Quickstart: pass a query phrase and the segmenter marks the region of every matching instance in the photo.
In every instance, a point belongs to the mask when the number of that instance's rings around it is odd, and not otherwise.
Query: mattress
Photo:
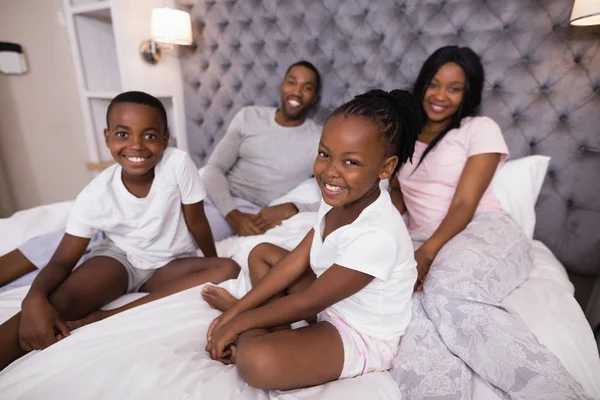
[[[400,399],[400,394],[389,373],[375,373],[356,378],[337,381],[311,388],[289,391],[264,391],[250,387],[239,378],[234,366],[226,366],[210,359],[205,350],[207,326],[219,313],[208,306],[200,297],[201,287],[196,287],[74,331],[70,337],[43,351],[34,351],[11,365],[0,374],[0,399],[64,399],[67,394],[69,398],[88,399],[108,398],[113,399],[320,399],[324,398],[363,399]],[[573,288],[562,265],[542,242],[533,241],[535,268],[528,280],[504,300],[503,305],[517,313],[543,344],[556,354],[568,370],[593,398],[600,398],[600,360],[591,330],[573,295]],[[315,213],[301,213],[260,237],[232,238],[217,243],[219,255],[234,257],[245,268],[248,251],[258,242],[267,241],[286,247],[294,246],[314,222]],[[10,223],[4,219],[0,225],[0,236],[10,231],[12,222],[19,225],[17,232],[25,232],[21,238],[42,233],[45,229],[38,223],[43,213],[53,212],[50,207],[43,211],[34,209],[31,221],[25,214]],[[18,311],[28,288],[24,286],[0,294],[0,321],[4,321]],[[238,279],[225,282],[221,285],[239,297],[251,287],[245,269]],[[476,377],[474,399],[500,399],[484,382]],[[107,307],[112,308],[141,296],[141,294],[125,295]],[[56,212],[66,219],[67,204],[56,205]],[[57,214],[49,221],[59,221]],[[4,245],[4,252],[11,249]]]

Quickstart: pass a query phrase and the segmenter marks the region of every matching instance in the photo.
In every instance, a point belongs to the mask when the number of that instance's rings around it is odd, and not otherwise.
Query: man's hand
[[[285,203],[279,205],[268,207],[263,208],[259,213],[254,216],[254,221],[261,230],[266,231],[278,225],[283,221],[298,213],[297,208],[291,203]]]
[[[241,236],[249,236],[256,235],[264,233],[264,230],[260,228],[254,220],[254,214],[243,213],[237,210],[232,210],[225,218],[227,222],[236,235]]]

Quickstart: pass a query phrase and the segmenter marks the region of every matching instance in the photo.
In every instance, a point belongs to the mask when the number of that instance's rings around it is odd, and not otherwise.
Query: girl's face
[[[397,156],[386,157],[386,145],[376,124],[367,118],[354,116],[336,115],[329,119],[324,128],[319,145],[317,157],[314,164],[314,172],[324,200],[328,204],[334,207],[341,207],[350,205],[361,199],[366,195],[378,189],[379,180],[390,178],[398,159]]]
[[[466,77],[462,68],[457,64],[450,62],[441,66],[428,85],[423,98],[423,106],[429,122],[439,123],[449,121],[452,116],[457,112],[463,99],[466,82]]]
[[[109,126],[104,132],[106,144],[115,160],[123,169],[124,176],[142,176],[152,170],[160,160],[168,142],[169,135],[164,125],[159,111],[152,107],[146,105],[133,103],[118,103],[112,107],[109,117]]]

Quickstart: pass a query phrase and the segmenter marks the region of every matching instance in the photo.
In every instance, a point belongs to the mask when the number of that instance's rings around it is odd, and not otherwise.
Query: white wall
[[[26,75],[0,75],[0,161],[4,168],[8,188],[17,210],[62,200],[73,199],[91,178],[91,174],[85,167],[87,153],[80,107],[78,100],[76,83],[66,28],[57,20],[57,13],[62,10],[62,0],[0,0],[0,40],[19,43],[25,48],[29,71]],[[0,186],[0,192],[7,189]]]

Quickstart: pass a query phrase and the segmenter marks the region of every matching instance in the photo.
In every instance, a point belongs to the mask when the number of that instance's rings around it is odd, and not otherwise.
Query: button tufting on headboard
[[[202,166],[237,111],[249,104],[279,105],[279,85],[288,65],[303,58],[313,62],[322,73],[322,95],[313,118],[322,123],[333,108],[354,95],[372,88],[410,88],[425,58],[438,47],[449,44],[468,45],[481,55],[486,71],[486,82],[481,112],[497,121],[502,128],[513,159],[532,154],[542,154],[552,157],[545,183],[542,188],[537,207],[536,237],[544,241],[570,270],[590,274],[600,274],[600,70],[600,27],[569,27],[568,22],[572,2],[560,0],[511,0],[497,1],[475,0],[377,0],[354,0],[338,1],[322,0],[284,1],[266,0],[185,0],[196,4],[190,8],[198,49],[182,60],[189,144],[193,159]]]

